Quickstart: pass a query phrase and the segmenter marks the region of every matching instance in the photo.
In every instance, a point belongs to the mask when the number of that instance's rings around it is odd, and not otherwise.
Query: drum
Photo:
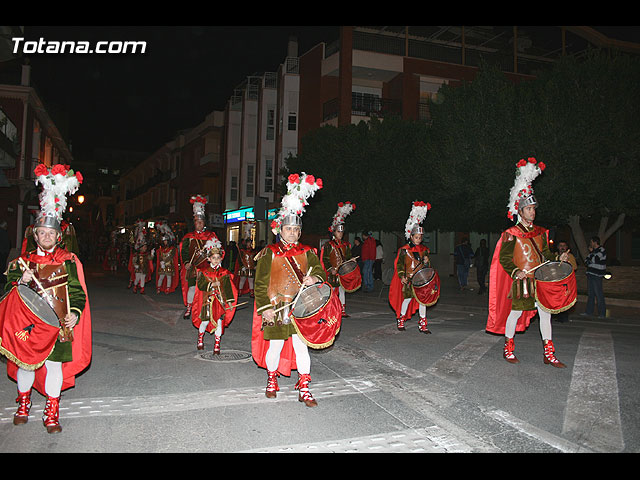
[[[438,301],[441,289],[440,286],[440,279],[436,270],[428,267],[424,267],[412,276],[411,280],[413,287],[415,299],[421,304],[427,306],[432,306]]]
[[[355,260],[350,260],[341,264],[337,269],[338,279],[345,291],[349,293],[353,292],[360,288],[362,283],[362,278],[359,266]]]
[[[435,275],[435,270],[429,267],[424,266],[415,273],[411,278],[411,282],[414,287],[424,287],[432,281]]]
[[[552,314],[562,312],[571,308],[577,302],[577,284],[573,267],[568,262],[550,262],[536,269],[534,273],[535,283],[535,295],[538,305],[544,310]]]
[[[206,267],[207,264],[204,262],[207,260],[208,254],[207,250],[201,249],[195,252],[192,259],[191,263],[191,267],[187,270],[187,276],[190,276],[192,273],[194,268],[199,270],[201,268]]]
[[[24,285],[20,285],[11,289],[0,301],[0,353],[21,367],[28,370],[34,370],[43,365],[55,346],[56,340],[60,331],[60,322],[53,308],[37,293]]]
[[[331,286],[325,283],[319,283],[305,288],[300,294],[291,310],[291,314],[297,319],[303,319],[311,317],[317,313],[329,302],[331,294]]]
[[[318,283],[304,288],[296,300],[290,312],[297,332],[303,341],[310,347],[318,349],[328,347],[333,343],[341,325],[342,313],[342,307],[336,290],[326,283]]]

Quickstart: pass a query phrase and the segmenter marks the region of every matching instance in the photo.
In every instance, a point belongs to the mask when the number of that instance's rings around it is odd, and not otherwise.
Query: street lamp
[[[84,202],[85,198],[84,195],[79,195],[77,198],[79,204],[85,203]]]

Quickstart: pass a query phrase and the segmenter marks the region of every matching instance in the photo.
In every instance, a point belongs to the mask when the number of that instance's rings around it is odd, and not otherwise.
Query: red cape
[[[242,266],[242,264],[240,256],[242,255],[243,249],[239,249],[239,255],[236,259],[234,267],[234,272],[235,284],[236,288],[240,289],[240,283],[241,277],[239,273]],[[248,282],[245,282],[241,290],[239,290],[239,295],[243,295],[249,293],[250,293],[250,287]]]
[[[182,260],[182,251],[183,243],[185,239],[193,239],[200,240],[206,242],[206,241],[214,238],[217,239],[217,235],[211,231],[194,232],[190,232],[184,235],[179,245],[178,251],[179,253],[181,266],[180,270],[181,292],[182,290],[183,302],[186,307],[188,305],[187,298],[189,286],[186,277],[186,268]]]
[[[62,391],[75,386],[75,377],[90,365],[92,353],[92,329],[89,299],[84,274],[83,265],[75,254],[71,253],[58,247],[53,254],[53,263],[61,263],[67,260],[71,260],[75,262],[80,283],[86,296],[86,305],[74,330],[74,339],[72,343],[72,349],[73,361],[62,363],[63,381]],[[46,365],[35,371],[34,388],[45,396]],[[36,263],[50,263],[47,259],[32,253],[21,256],[27,260]],[[18,368],[14,362],[7,362],[7,374],[15,380]]]
[[[160,266],[160,254],[156,253],[156,271],[155,279],[156,287],[164,293],[173,293],[177,287],[180,282],[180,272],[179,253],[179,249],[176,247],[166,247],[167,249],[176,248],[175,254],[173,258],[174,270],[174,275],[172,275],[171,285],[167,285],[167,281],[166,277],[165,277],[163,286],[158,285],[158,281]],[[166,248],[164,247],[160,247],[158,252]]]
[[[427,251],[429,254],[429,248],[423,245],[411,246],[407,244],[400,248],[394,261],[394,272],[389,290],[389,302],[397,317],[401,316],[401,308],[404,300],[403,291],[403,286],[397,272],[397,264],[401,250],[410,250],[420,252]],[[408,317],[412,316],[419,308],[419,302],[414,298],[412,298],[405,315]]]
[[[129,258],[128,269],[130,273],[130,280],[135,282],[135,270],[133,264],[133,257],[135,253],[132,251]],[[145,286],[151,280],[154,269],[154,265],[152,259],[148,259],[148,272],[145,278]]]
[[[256,307],[254,302],[252,329],[252,355],[254,360],[259,367],[266,369],[265,355],[269,348],[269,341],[264,339],[262,329],[262,317],[257,314]],[[277,370],[281,375],[290,376],[292,370],[297,370],[296,359],[292,344],[291,337],[285,340],[283,348],[280,355],[280,361]],[[287,251],[282,251],[276,244],[266,246],[273,252],[274,256],[290,256],[302,254],[312,249],[310,246],[299,244]]]
[[[512,286],[513,280],[501,265],[499,259],[504,234],[500,236],[495,248],[490,268],[489,283],[489,292],[488,315],[486,331],[493,333],[504,335],[507,317],[511,311],[512,301],[508,296]],[[543,234],[548,235],[548,230],[537,226],[531,232],[527,233],[522,232],[516,225],[506,230],[507,233],[523,238],[531,238]],[[516,327],[516,332],[524,332],[528,327],[532,318],[536,315],[537,310],[523,311],[519,318]]]
[[[191,317],[193,325],[197,328],[199,328],[202,322],[200,315],[204,299],[204,294],[200,289],[196,288],[194,299],[192,305],[192,312]],[[205,267],[204,269],[200,269],[208,278],[221,277],[227,275],[230,277],[234,300],[234,304],[237,304],[238,298],[238,292],[234,283],[233,274],[228,270],[221,267],[213,274],[213,269]],[[230,324],[235,314],[236,309],[235,307],[229,310],[226,310],[224,315],[223,330]],[[206,331],[212,333],[215,329],[213,322],[209,322]],[[223,310],[218,300],[215,300],[217,308],[213,311],[217,311],[221,314]]]

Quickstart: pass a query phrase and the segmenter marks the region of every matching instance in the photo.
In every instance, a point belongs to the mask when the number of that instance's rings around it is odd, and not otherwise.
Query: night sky
[[[137,26],[56,27],[26,26],[25,33],[26,40],[71,40],[95,42],[102,40],[130,40],[147,41],[146,54],[111,55],[105,54],[32,54],[28,56],[33,67],[32,77],[36,88],[50,107],[65,114],[57,121],[73,146],[74,157],[91,153],[92,147],[102,147],[152,152],[174,137],[177,131],[194,127],[204,120],[206,115],[215,110],[223,110],[234,89],[250,75],[267,71],[275,72],[286,57],[289,37],[297,36],[299,44],[298,53],[302,54],[322,41],[330,42],[338,38],[339,27],[305,26]]]
[[[286,57],[289,36],[298,37],[300,56],[322,41],[329,43],[338,38],[340,27],[334,26],[50,26],[26,26],[25,33],[26,40],[83,40],[94,42],[101,40],[138,40],[147,42],[146,54],[111,55],[103,54],[29,54],[33,70],[32,77],[36,88],[49,108],[56,112],[52,115],[66,138],[72,144],[75,158],[89,154],[94,146],[152,152],[174,137],[177,131],[197,126],[213,110],[223,110],[235,87],[252,74],[276,70]],[[605,33],[620,40],[640,41],[639,27],[594,27]]]

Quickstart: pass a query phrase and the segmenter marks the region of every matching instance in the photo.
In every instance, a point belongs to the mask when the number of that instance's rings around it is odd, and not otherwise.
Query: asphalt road
[[[6,376],[0,383],[0,452],[94,453],[243,452],[469,453],[636,452],[640,450],[640,410],[638,406],[640,323],[634,314],[602,321],[573,316],[570,323],[553,325],[556,354],[568,367],[560,370],[544,364],[537,321],[516,338],[516,353],[522,363],[513,366],[502,359],[502,337],[485,333],[486,311],[478,295],[444,287],[440,303],[428,311],[430,336],[417,331],[417,313],[402,333],[396,329],[395,318],[386,301],[386,290],[367,294],[359,292],[347,296],[348,317],[333,347],[312,353],[311,390],[319,405],[312,409],[297,401],[296,376],[279,378],[280,391],[276,400],[265,398],[266,373],[251,360],[250,338],[252,306],[240,307],[222,339],[222,356],[212,357],[213,337],[206,335],[204,352],[196,351],[197,330],[184,318],[179,292],[165,296],[148,289],[145,296],[126,290],[126,277],[87,268],[93,323],[93,354],[91,366],[77,378],[75,387],[63,392],[61,403],[61,434],[48,435],[40,419],[45,400],[34,391],[31,417],[27,425],[12,425],[17,385]]]

